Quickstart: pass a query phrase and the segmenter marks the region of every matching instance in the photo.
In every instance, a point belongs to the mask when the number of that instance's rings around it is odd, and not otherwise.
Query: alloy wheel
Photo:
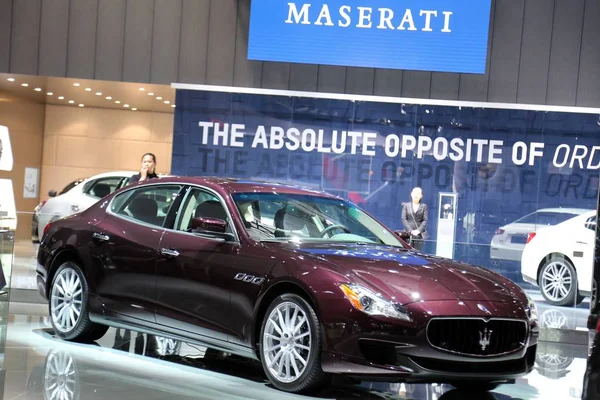
[[[48,400],[74,400],[79,398],[78,381],[77,372],[74,359],[67,353],[60,351],[49,354],[47,358],[44,379],[44,397]]]
[[[274,308],[268,317],[264,332],[263,342],[264,346],[262,352],[271,375],[281,383],[292,383],[299,379],[306,369],[310,357],[312,340],[311,328],[306,314],[300,306],[293,302],[286,301]]]
[[[56,278],[51,294],[51,316],[55,327],[62,332],[70,332],[75,328],[81,317],[83,302],[83,296],[82,283],[76,271],[71,268],[64,268]]]
[[[543,269],[541,280],[541,286],[544,293],[551,301],[560,302],[567,298],[572,289],[573,283],[573,278],[570,268],[564,263],[558,260],[550,263]]]

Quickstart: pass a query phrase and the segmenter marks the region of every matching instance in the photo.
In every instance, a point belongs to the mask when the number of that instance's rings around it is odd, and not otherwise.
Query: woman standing
[[[404,203],[402,207],[402,222],[405,228],[411,235],[411,244],[416,250],[421,250],[423,246],[423,241],[429,237],[426,228],[427,228],[429,212],[427,204],[421,202],[424,193],[420,187],[414,187],[411,193],[411,202]]]
[[[158,178],[158,176],[155,171],[156,163],[156,156],[152,153],[145,153],[142,158],[142,166],[139,174],[133,175],[129,183],[135,183],[135,182]]]

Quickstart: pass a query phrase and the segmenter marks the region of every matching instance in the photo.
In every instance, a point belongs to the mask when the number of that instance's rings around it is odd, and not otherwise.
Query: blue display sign
[[[485,73],[490,20],[491,0],[326,0],[252,0],[250,22],[248,59],[255,60],[348,66],[464,73]]]

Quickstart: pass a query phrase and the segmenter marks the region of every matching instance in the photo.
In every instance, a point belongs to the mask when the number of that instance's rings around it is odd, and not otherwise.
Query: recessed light
[[[71,104],[75,103],[74,100],[69,100],[70,105]]]
[[[155,94],[153,92],[149,92],[148,94],[149,96],[153,96]]]
[[[28,87],[29,85],[26,83],[22,83],[23,88],[24,87]]]
[[[13,78],[7,78],[8,81],[13,82],[16,80]]]
[[[130,110],[134,111],[137,111],[137,108],[133,108]]]
[[[162,100],[162,97],[159,96],[155,98],[158,100]]]
[[[112,100],[112,97],[111,96],[107,96],[106,99],[108,100]]]
[[[34,90],[38,92],[42,91],[42,89],[40,88],[35,88]]]
[[[97,96],[101,96],[102,94],[102,92],[97,92],[95,93]]]
[[[164,100],[164,104],[170,104],[170,101],[166,100],[165,102]]]
[[[137,90],[141,91],[145,91],[145,88],[142,87]]]
[[[116,104],[120,104],[120,101],[116,100],[118,101],[115,101]]]
[[[59,100],[63,100],[64,98],[64,96],[59,96],[58,98]]]
[[[81,85],[78,83],[74,83],[73,86],[78,87]]]
[[[173,108],[174,108],[177,106],[174,104],[170,106]]]
[[[53,94],[53,92],[47,92],[48,97],[49,96],[52,96]]]
[[[84,104],[79,104],[78,106],[83,108],[84,106]]]
[[[124,104],[123,107],[128,108],[129,106],[129,104]]]
[[[89,92],[93,90],[90,88],[87,88],[84,90]]]

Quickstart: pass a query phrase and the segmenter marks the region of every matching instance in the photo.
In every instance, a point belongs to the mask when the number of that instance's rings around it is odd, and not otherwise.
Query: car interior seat
[[[128,208],[131,213],[133,217],[141,221],[162,226],[163,219],[157,216],[158,210],[158,206],[156,201],[150,198],[141,196],[134,199]]]
[[[314,222],[308,213],[296,207],[288,205],[276,212],[274,217],[275,233],[275,237],[286,237],[290,236],[288,232],[291,231],[299,231],[305,229],[308,231],[309,237],[319,237],[319,230]]]
[[[99,198],[103,198],[111,193],[111,187],[107,184],[102,183],[98,183],[93,187],[92,192],[93,195]]]

